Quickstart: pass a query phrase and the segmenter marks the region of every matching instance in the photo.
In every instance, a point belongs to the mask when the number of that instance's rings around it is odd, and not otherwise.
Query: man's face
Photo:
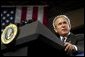
[[[67,19],[62,18],[58,18],[55,22],[56,29],[54,29],[58,31],[56,32],[60,34],[59,35],[63,36],[67,35],[70,30],[69,24],[70,25],[67,20]]]

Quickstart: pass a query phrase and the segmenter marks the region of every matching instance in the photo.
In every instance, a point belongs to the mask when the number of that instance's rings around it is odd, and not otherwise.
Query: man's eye
[[[61,23],[57,24],[59,25],[63,24]]]

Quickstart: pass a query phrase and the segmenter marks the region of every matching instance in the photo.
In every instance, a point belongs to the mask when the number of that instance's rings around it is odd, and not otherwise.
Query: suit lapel
[[[67,38],[66,42],[67,40],[67,42],[71,41],[72,44],[75,44],[76,40],[75,42],[75,36],[72,32]]]

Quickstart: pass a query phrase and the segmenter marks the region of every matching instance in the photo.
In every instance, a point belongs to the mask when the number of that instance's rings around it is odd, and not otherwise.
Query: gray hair
[[[55,17],[53,21],[53,26],[55,29],[55,21],[59,18],[64,18],[68,21],[69,25],[69,27],[71,27],[70,20],[66,15],[59,15]]]

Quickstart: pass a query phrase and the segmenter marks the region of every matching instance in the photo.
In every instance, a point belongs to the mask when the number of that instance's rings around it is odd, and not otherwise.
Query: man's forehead
[[[59,18],[55,20],[55,23],[64,22],[66,21],[67,23],[68,20],[64,18]]]

